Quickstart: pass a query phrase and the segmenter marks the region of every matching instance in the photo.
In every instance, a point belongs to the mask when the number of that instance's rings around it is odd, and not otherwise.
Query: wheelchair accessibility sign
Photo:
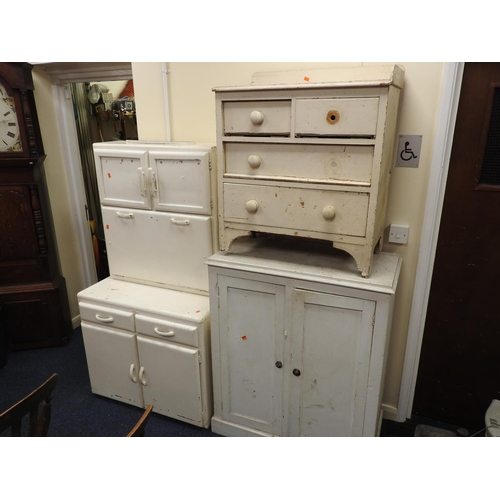
[[[419,163],[422,140],[422,135],[399,135],[398,151],[396,165],[398,167],[418,167]]]

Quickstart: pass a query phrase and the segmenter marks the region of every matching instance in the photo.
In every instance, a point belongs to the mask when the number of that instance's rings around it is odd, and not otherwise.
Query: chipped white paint
[[[253,231],[292,235],[331,241],[334,246],[350,253],[356,261],[358,269],[364,277],[369,277],[374,250],[382,246],[390,171],[393,161],[393,152],[400,90],[403,86],[404,70],[398,66],[377,67],[342,68],[338,71],[314,72],[314,80],[305,82],[308,71],[256,76],[253,86],[215,88],[217,129],[219,210],[219,245],[221,250],[227,250],[234,239]],[[244,206],[250,201],[254,211],[248,212]],[[302,202],[307,210],[300,211],[297,204]],[[323,217],[326,209],[329,218]]]
[[[374,256],[373,271],[369,278],[361,277],[349,255],[338,252],[323,244],[313,243],[313,249],[302,240],[257,237],[238,239],[228,252],[218,252],[207,261],[209,267],[214,403],[213,431],[226,436],[375,436],[379,433],[382,393],[393,304],[401,263],[399,255],[382,253]]]
[[[79,293],[78,297],[82,320],[82,330],[92,391],[93,393],[141,407],[154,404],[154,412],[202,427],[209,427],[212,407],[209,318],[209,298],[204,296],[107,278]]]

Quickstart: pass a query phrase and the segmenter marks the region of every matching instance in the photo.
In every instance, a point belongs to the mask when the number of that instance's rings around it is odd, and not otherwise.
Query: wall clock
[[[8,93],[4,85],[0,81],[0,152],[23,152],[22,144],[20,136],[19,122],[16,109],[14,97]]]

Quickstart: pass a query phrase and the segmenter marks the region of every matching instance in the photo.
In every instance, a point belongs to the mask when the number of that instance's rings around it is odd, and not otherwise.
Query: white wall
[[[403,246],[386,244],[383,250],[398,253],[404,258],[395,306],[384,400],[386,410],[394,414],[397,406],[420,239],[440,94],[444,63],[396,62],[405,68],[405,87],[402,93],[397,134],[423,135],[423,141],[419,168],[393,168],[386,223],[402,223],[410,225],[409,243]],[[257,62],[233,63],[176,63],[168,63],[168,94],[170,106],[171,141],[215,142],[215,101],[212,88],[222,86],[248,85],[254,72],[360,65],[364,63],[261,63]],[[46,167],[63,274],[67,281],[72,315],[78,315],[76,295],[83,281],[74,266],[74,260],[78,254],[71,218],[68,214],[68,192],[59,144],[54,131],[54,111],[50,96],[50,83],[41,70],[35,80],[35,94],[47,157]],[[162,63],[132,63],[138,124],[139,140],[163,141],[168,137],[164,105]]]

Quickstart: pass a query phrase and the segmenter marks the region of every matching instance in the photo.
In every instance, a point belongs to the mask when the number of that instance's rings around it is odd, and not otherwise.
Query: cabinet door
[[[92,391],[96,394],[121,401],[135,406],[144,407],[141,385],[138,380],[139,370],[139,364],[135,334],[98,326],[82,321],[82,331]]]
[[[210,156],[208,152],[188,151],[152,151],[150,155],[152,184],[152,191],[155,210],[199,214],[211,214],[211,196],[210,167],[209,162]]]
[[[370,359],[375,302],[371,301],[304,290],[295,289],[293,293],[292,346],[292,361],[290,381],[291,398],[290,435],[297,436],[362,436]]]
[[[276,364],[283,364],[285,299],[284,286],[223,276],[218,279],[220,306],[219,310],[220,358],[222,405],[222,418],[227,421],[276,435],[282,435],[283,407],[282,397],[283,368],[278,368]]]
[[[199,426],[203,424],[201,383],[199,350],[167,342],[138,336],[137,341],[141,366],[139,373],[139,378],[143,388],[145,405],[154,404],[154,411],[161,414]]]
[[[212,235],[211,217],[184,214],[153,212],[131,209],[117,209],[110,207],[102,207],[102,212],[110,272],[112,276],[134,280],[202,290],[208,290],[208,272],[204,261],[212,254]]]
[[[98,150],[94,156],[101,204],[111,206],[145,209],[151,209],[151,199],[148,187],[148,158],[146,150],[130,150],[126,151],[114,150]]]

